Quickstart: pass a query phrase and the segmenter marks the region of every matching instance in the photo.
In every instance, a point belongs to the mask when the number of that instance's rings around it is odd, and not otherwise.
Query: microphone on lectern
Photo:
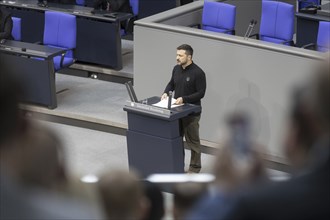
[[[171,108],[171,104],[173,92],[171,91],[169,91],[168,102],[167,108],[170,110]]]

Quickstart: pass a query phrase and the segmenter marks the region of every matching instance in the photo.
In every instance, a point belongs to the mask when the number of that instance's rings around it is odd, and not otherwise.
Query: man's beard
[[[177,60],[178,65],[182,65],[180,66],[187,64],[187,61],[182,61],[182,62],[179,60]]]

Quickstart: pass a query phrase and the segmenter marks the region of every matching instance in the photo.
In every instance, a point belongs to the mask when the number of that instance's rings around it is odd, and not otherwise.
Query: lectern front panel
[[[161,119],[151,117],[139,114],[130,113],[129,115],[128,113],[128,122],[129,130],[134,131],[138,131],[142,133],[153,135],[158,137],[167,138],[175,138],[180,137],[179,122],[179,120],[171,121],[165,121]]]
[[[129,167],[137,170],[142,177],[146,177],[151,174],[158,173],[184,173],[184,156],[183,152],[184,150],[182,137],[171,139],[161,138],[137,132],[129,131],[127,133],[128,156],[129,160]]]

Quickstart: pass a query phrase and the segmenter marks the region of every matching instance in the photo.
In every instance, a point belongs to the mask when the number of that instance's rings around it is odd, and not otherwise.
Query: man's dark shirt
[[[189,103],[197,105],[201,105],[201,99],[204,97],[206,89],[206,79],[204,71],[198,66],[194,63],[193,63],[183,69],[181,65],[176,65],[172,72],[172,76],[170,81],[166,87],[164,92],[168,94],[169,91],[175,90],[174,98],[182,97],[184,103]]]

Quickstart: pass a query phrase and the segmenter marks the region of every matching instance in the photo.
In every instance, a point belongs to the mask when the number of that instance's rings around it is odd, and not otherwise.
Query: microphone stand
[[[40,7],[48,7],[48,3],[47,0],[38,0],[37,6],[38,5]]]
[[[254,19],[252,19],[249,24],[245,34],[244,35],[244,39],[247,39],[248,33],[251,33],[250,30],[252,28],[254,21]]]
[[[169,91],[168,102],[167,108],[170,110],[171,108],[171,106],[172,102],[171,104],[172,100],[172,91]]]
[[[167,108],[169,110],[171,110],[172,100],[173,92],[171,91],[168,92]]]
[[[249,38],[253,30],[255,25],[257,24],[257,20],[253,20],[253,23],[252,24],[249,32],[247,38]]]

